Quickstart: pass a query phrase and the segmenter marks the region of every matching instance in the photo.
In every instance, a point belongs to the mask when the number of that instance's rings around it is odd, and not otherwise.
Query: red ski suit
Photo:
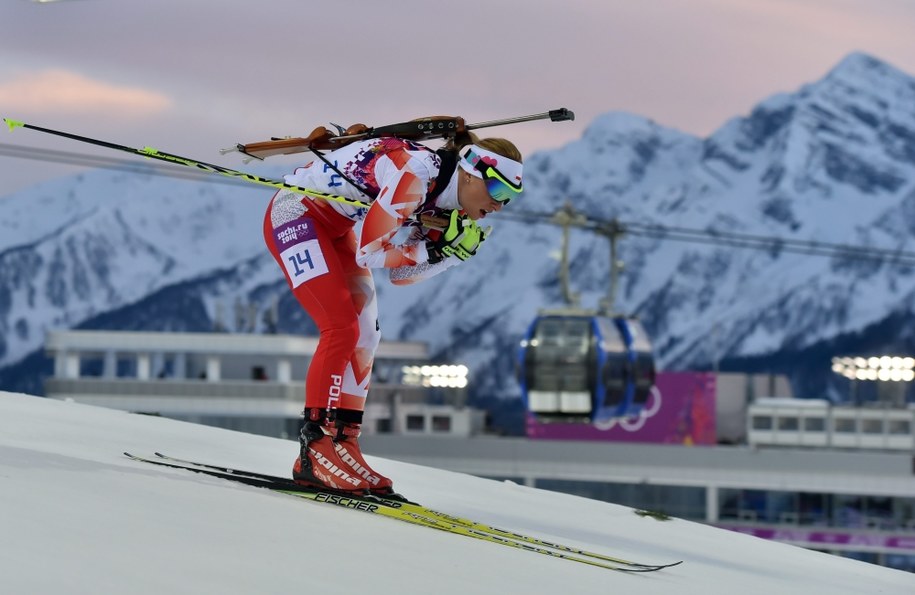
[[[372,268],[388,268],[394,284],[409,284],[429,277],[461,262],[454,256],[430,266],[425,243],[427,230],[411,224],[410,217],[420,211],[458,208],[455,175],[433,204],[424,204],[442,165],[438,154],[421,145],[400,139],[388,138],[356,142],[325,155],[328,162],[374,197],[364,195],[338,173],[320,161],[311,162],[285,178],[289,184],[372,203],[368,209],[279,190],[271,200],[264,221],[265,242],[284,273],[296,298],[317,324],[321,337],[307,373],[305,408],[364,410],[374,357],[381,336]]]

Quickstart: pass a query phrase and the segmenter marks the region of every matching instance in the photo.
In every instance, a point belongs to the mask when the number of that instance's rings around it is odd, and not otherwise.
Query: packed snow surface
[[[682,565],[648,575],[625,574],[514,549],[195,474],[128,460],[122,452],[150,454],[158,450],[180,457],[285,475],[297,448],[293,442],[0,391],[0,592],[26,594],[179,593],[262,594],[367,592],[374,595],[498,593],[653,594],[914,594],[915,575],[763,540],[681,520],[662,521],[640,517],[626,507],[378,458],[368,457],[378,470],[394,478],[398,489],[426,506],[541,538],[646,563],[685,561]]]

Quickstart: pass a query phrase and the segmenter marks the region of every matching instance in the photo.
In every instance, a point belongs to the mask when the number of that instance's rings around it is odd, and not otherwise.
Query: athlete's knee
[[[321,341],[329,341],[339,348],[350,351],[354,350],[359,339],[359,327],[357,319],[353,319],[351,322],[329,326],[320,329],[320,337]]]

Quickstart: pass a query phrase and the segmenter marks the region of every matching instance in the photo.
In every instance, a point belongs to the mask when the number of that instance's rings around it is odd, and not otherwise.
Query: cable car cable
[[[904,266],[915,266],[915,252],[883,248],[745,234],[650,224],[632,223],[599,219],[581,214],[583,218],[572,222],[573,226],[604,235],[614,229],[622,233],[636,236],[709,245],[719,245],[767,251],[771,253],[785,252],[803,255],[869,260]],[[10,157],[141,174],[161,176],[192,181],[205,181],[255,189],[257,188],[239,180],[214,177],[205,172],[179,169],[165,164],[149,163],[64,151],[29,147],[0,143],[0,156]],[[515,211],[500,213],[500,218],[537,223],[555,224],[555,213]]]

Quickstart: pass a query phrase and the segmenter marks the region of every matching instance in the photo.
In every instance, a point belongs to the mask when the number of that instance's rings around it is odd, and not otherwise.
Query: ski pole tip
[[[14,120],[7,118],[3,118],[4,122],[8,125],[10,131],[12,132],[17,128],[24,127],[25,123],[21,121]]]

